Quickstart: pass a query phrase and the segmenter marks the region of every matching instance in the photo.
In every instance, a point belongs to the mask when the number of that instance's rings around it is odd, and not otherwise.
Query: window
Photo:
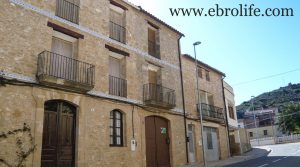
[[[198,77],[200,78],[204,77],[202,75],[202,68],[200,67],[198,67]]]
[[[207,132],[207,149],[213,149],[213,144],[212,141],[213,143],[212,138],[212,133],[211,132]]]
[[[123,114],[118,110],[114,110],[110,112],[110,146],[123,146]]]
[[[57,0],[56,3],[56,14],[57,16],[72,22],[78,24],[79,20],[79,0]]]
[[[253,137],[253,132],[249,132],[249,136],[252,137]]]
[[[125,13],[124,9],[121,8],[111,4],[110,7],[110,38],[111,38],[117,41],[124,43],[126,42],[126,36],[125,19]]]
[[[234,112],[234,110],[232,106],[228,106],[229,116],[230,118],[235,119]]]
[[[265,136],[269,135],[268,134],[267,130],[265,130],[263,131]]]
[[[210,81],[210,77],[209,72],[208,70],[205,70],[205,74],[207,82],[208,81]]]
[[[200,95],[200,102],[203,103],[213,106],[214,106],[214,99],[213,94],[206,92],[202,90],[199,91]]]
[[[155,28],[151,26],[148,29],[148,53],[152,56],[158,58],[160,58],[160,48],[159,44],[158,29]]]

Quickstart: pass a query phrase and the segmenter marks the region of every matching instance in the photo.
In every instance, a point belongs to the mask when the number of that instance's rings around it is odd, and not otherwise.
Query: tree
[[[282,131],[282,132],[290,134],[296,133],[300,133],[300,104],[296,104],[293,103],[289,104],[288,104],[283,107],[283,111],[280,113],[279,122],[279,127]]]

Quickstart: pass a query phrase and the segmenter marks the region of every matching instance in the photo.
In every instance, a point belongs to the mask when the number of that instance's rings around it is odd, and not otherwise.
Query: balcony
[[[117,78],[119,77],[109,76],[109,94],[112,95],[123,97],[127,97],[127,81],[125,79]]]
[[[94,88],[94,84],[95,66],[78,60],[61,55],[47,51],[42,51],[38,56],[38,63],[37,76],[40,83],[45,85],[71,90],[73,91],[86,92]]]
[[[201,103],[201,108],[203,119],[206,120],[210,121],[215,122],[225,123],[223,111],[223,109],[212,105],[204,104],[206,103]],[[197,106],[198,111],[199,113],[199,103]]]
[[[72,2],[70,2],[67,0],[56,0],[56,16],[60,17],[76,24],[78,24],[79,20],[79,6]]]
[[[110,22],[110,38],[111,38],[122,43],[125,43],[126,41],[126,31],[125,27],[122,26],[111,21]]]
[[[175,91],[171,89],[161,86],[161,85],[149,83],[150,84],[145,84],[143,87],[143,99],[146,105],[157,107],[159,107],[167,109],[171,109],[175,107],[176,105],[176,100]]]

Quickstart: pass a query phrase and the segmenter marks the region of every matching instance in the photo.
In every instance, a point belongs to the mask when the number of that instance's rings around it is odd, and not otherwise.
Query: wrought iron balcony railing
[[[72,22],[78,24],[79,20],[79,6],[72,2],[70,2],[67,0],[56,0],[56,15],[62,18]]]
[[[157,84],[148,83],[150,84],[145,84],[143,87],[143,99],[146,104],[150,105],[157,106],[170,109],[175,107],[176,105],[176,101],[175,90],[170,89]]]
[[[199,113],[199,108],[200,106],[201,108],[203,119],[214,120],[218,121],[219,122],[224,122],[224,118],[223,109],[212,105],[204,104],[206,103],[201,103],[201,104],[199,107],[199,103],[197,108]]]
[[[86,86],[87,89],[90,89],[94,87],[95,67],[94,65],[90,64],[68,57],[51,52],[47,51],[42,51],[38,56],[38,68],[37,75],[40,81],[46,81],[44,80],[50,81],[49,79],[56,79],[62,79],[71,83],[76,85],[82,86]]]
[[[109,94],[117,96],[126,97],[127,95],[127,81],[124,79],[112,76],[109,76]]]
[[[122,43],[125,43],[126,41],[126,31],[125,27],[122,26],[118,24],[111,21],[110,22],[110,38],[111,38],[118,41]]]

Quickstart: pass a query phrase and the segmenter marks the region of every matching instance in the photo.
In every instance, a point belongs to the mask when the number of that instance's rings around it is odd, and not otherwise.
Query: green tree
[[[282,131],[282,132],[290,134],[296,133],[300,133],[300,104],[296,104],[293,103],[289,104],[288,104],[283,107],[283,111],[280,113],[279,122],[279,126]]]

